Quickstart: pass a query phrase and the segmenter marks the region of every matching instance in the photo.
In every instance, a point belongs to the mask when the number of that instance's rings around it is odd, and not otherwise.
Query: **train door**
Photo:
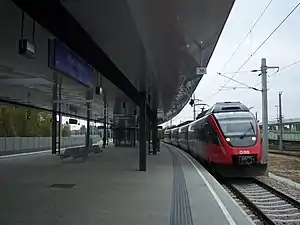
[[[199,124],[198,122],[196,130],[197,134],[197,155],[201,158],[205,158],[205,151],[206,145],[205,141],[206,137],[205,128],[205,121],[199,121]]]
[[[196,138],[195,127],[195,123],[193,123],[189,125],[188,132],[188,142],[189,152],[194,155],[195,155]]]
[[[205,144],[203,151],[203,155],[204,153],[206,160],[207,158],[209,162],[212,156],[213,157],[223,157],[223,154],[222,154],[220,141],[216,132],[212,126],[212,125],[207,122],[204,125],[204,131],[205,131],[203,136],[204,138],[203,143],[205,143]]]

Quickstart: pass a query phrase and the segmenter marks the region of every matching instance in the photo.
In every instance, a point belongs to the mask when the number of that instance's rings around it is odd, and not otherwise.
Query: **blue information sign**
[[[92,87],[93,74],[93,68],[87,63],[79,56],[68,48],[62,43],[57,40],[52,40],[50,45],[49,54],[50,59],[49,60],[49,66],[56,70],[65,74],[80,82],[85,85],[89,87]]]

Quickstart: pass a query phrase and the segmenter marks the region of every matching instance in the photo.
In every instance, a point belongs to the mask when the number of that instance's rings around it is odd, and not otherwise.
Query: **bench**
[[[94,145],[89,147],[82,146],[84,147],[74,147],[66,148],[64,152],[61,154],[60,155],[61,160],[71,157],[75,160],[78,158],[87,159],[88,155],[91,153],[97,154],[103,151],[98,145]]]

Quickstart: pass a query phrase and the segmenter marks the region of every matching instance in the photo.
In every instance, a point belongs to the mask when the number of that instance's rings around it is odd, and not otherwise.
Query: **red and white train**
[[[195,121],[188,121],[174,128],[165,130],[164,135],[164,142],[168,143],[181,148],[212,168],[221,175],[229,177],[251,177],[264,175],[268,164],[263,162],[263,156],[260,132],[255,117],[246,106],[239,102],[223,102],[216,104],[208,110],[200,114]]]

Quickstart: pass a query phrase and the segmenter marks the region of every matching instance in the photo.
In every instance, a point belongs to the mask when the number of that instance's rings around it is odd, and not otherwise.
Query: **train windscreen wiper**
[[[249,122],[251,126],[246,130],[245,131],[240,137],[240,139],[243,139],[247,133],[251,130],[252,130],[255,135],[255,131],[252,123],[250,122],[252,121]]]

